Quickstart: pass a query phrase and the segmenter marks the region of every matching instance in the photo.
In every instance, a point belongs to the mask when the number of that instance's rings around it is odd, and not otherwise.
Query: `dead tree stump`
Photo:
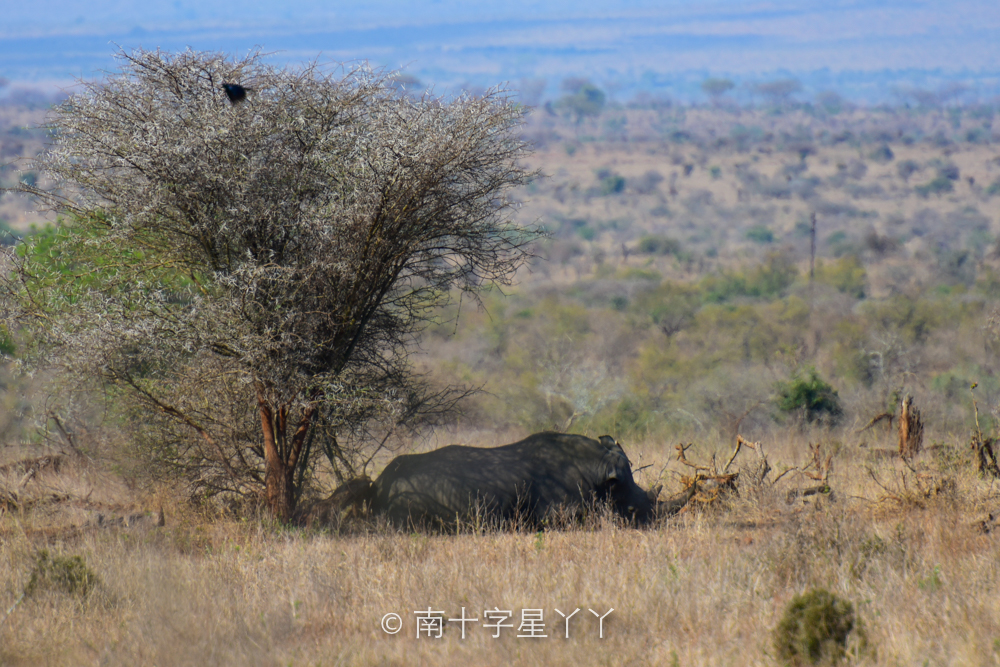
[[[919,409],[914,406],[912,396],[906,395],[901,404],[901,412],[899,416],[898,427],[899,453],[901,458],[909,460],[919,453],[922,446],[923,436],[923,425]]]
[[[981,476],[991,476],[995,478],[1000,478],[1000,466],[998,466],[997,454],[994,448],[997,441],[993,438],[983,438],[981,433],[977,431],[972,434],[971,446],[977,470]]]

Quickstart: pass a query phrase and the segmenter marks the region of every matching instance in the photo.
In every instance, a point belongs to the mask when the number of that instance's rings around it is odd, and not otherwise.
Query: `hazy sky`
[[[726,75],[744,79],[782,74],[801,75],[807,86],[871,79],[872,72],[917,84],[934,86],[951,77],[970,79],[986,93],[1000,94],[1000,4],[999,0],[909,1],[892,0],[706,1],[679,0],[604,2],[573,0],[483,2],[370,0],[350,3],[307,0],[291,3],[256,0],[176,0],[154,3],[125,0],[34,0],[30,2],[0,0],[0,77],[29,81],[65,81],[76,77],[91,78],[115,66],[110,56],[117,47],[212,50],[241,54],[256,45],[275,53],[277,63],[294,63],[318,57],[325,60],[365,60],[394,69],[402,67],[427,82],[446,87],[466,82],[484,86],[497,81],[586,75],[598,80],[622,80],[624,88],[657,86],[661,79]]]

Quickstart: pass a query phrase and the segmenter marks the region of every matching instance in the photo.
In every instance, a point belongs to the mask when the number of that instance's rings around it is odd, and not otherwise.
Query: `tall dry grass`
[[[534,533],[411,534],[376,525],[341,534],[284,529],[265,523],[204,517],[182,504],[166,504],[167,526],[53,529],[51,516],[37,529],[30,514],[7,513],[0,521],[0,563],[5,563],[0,595],[4,609],[22,592],[42,547],[60,555],[80,555],[101,581],[96,590],[83,597],[49,585],[23,600],[0,629],[0,665],[157,664],[400,664],[544,664],[775,665],[773,631],[794,594],[819,586],[854,604],[868,640],[865,650],[856,638],[849,646],[849,664],[928,664],[983,665],[1000,663],[1000,536],[982,531],[976,519],[1000,504],[994,486],[970,473],[959,457],[927,454],[910,467],[845,448],[834,456],[833,493],[785,502],[796,474],[787,475],[776,486],[697,506],[653,529],[634,530],[604,516],[572,529]],[[468,624],[464,640],[458,623],[446,623],[442,639],[417,638],[415,612],[429,607],[455,619],[462,611],[481,622]],[[547,638],[516,638],[522,609],[543,609]],[[494,639],[483,612],[496,607],[513,612],[515,626]],[[790,439],[769,455],[800,465],[807,459],[802,443]],[[380,629],[383,615],[392,611],[403,617],[402,631],[392,636]],[[666,459],[662,445],[629,448],[632,458]],[[578,608],[567,640],[559,609],[566,613]],[[595,615],[612,608],[601,640]],[[640,474],[651,482],[654,467]]]

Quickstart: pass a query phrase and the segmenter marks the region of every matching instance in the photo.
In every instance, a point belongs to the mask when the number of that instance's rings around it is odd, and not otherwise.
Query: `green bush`
[[[767,227],[762,225],[757,225],[750,228],[746,233],[746,237],[747,239],[757,243],[764,244],[772,243],[775,237],[773,231]]]
[[[618,174],[611,174],[601,179],[600,184],[600,194],[604,196],[621,193],[624,190],[626,182],[624,177]]]
[[[648,269],[631,267],[618,272],[617,276],[618,280],[631,281],[637,280],[642,281],[648,281],[654,283],[658,283],[663,280],[663,275],[652,269]]]
[[[826,284],[836,288],[841,292],[861,299],[865,297],[866,279],[866,270],[855,255],[849,254],[835,261],[826,263],[821,260],[816,264],[815,278],[818,283]]]
[[[925,343],[933,331],[948,322],[955,322],[960,314],[955,303],[950,303],[946,300],[931,300],[927,298],[914,298],[901,294],[897,294],[883,301],[875,302],[865,302],[861,308],[861,313],[869,323],[891,332],[900,334],[905,342],[921,345]]]
[[[48,551],[43,549],[36,555],[36,562],[28,584],[25,589],[25,594],[29,596],[42,589],[57,590],[73,595],[86,596],[100,583],[98,577],[86,564],[81,556],[52,556]]]
[[[574,116],[578,123],[585,117],[589,116],[598,117],[606,104],[606,95],[601,89],[589,82],[576,82],[580,85],[573,86],[571,93],[560,98],[555,104],[555,108],[564,109]]]
[[[884,164],[892,161],[895,157],[893,152],[889,146],[883,143],[868,155],[869,157],[876,162]]]
[[[788,413],[802,413],[809,422],[826,419],[834,423],[843,415],[837,390],[819,377],[815,368],[809,367],[803,375],[797,370],[787,382],[779,382],[776,388],[777,392],[776,404],[780,411]]]
[[[931,165],[937,169],[938,175],[940,177],[955,181],[959,180],[960,176],[960,171],[957,165],[953,163],[943,161],[939,159],[931,160]]]
[[[795,596],[789,604],[781,621],[775,630],[774,641],[779,658],[793,665],[817,664],[821,662],[834,663],[840,660],[844,655],[848,637],[855,627],[855,615],[852,603],[840,599],[823,589],[813,589],[801,595]]]
[[[681,245],[679,241],[670,237],[654,235],[643,236],[639,241],[637,248],[638,252],[648,254],[671,255],[677,255],[681,249]]]
[[[746,271],[736,272],[724,272],[720,275],[709,275],[701,281],[701,287],[705,294],[705,301],[711,303],[720,303],[738,297],[747,297],[764,298],[776,296],[790,286],[798,276],[798,270],[790,258],[782,252],[771,252],[761,264]]]
[[[636,435],[645,431],[653,418],[647,407],[638,399],[627,397],[616,405],[612,416],[613,432],[629,435]]]
[[[915,187],[915,192],[925,198],[932,194],[937,195],[948,193],[953,191],[954,187],[951,179],[944,175],[940,174],[928,183],[924,185]]]

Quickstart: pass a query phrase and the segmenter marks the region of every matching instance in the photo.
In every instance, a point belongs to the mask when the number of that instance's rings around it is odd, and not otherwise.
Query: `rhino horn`
[[[676,497],[666,501],[660,501],[656,503],[657,516],[666,517],[672,516],[680,512],[697,492],[697,484],[692,484],[683,493]]]

